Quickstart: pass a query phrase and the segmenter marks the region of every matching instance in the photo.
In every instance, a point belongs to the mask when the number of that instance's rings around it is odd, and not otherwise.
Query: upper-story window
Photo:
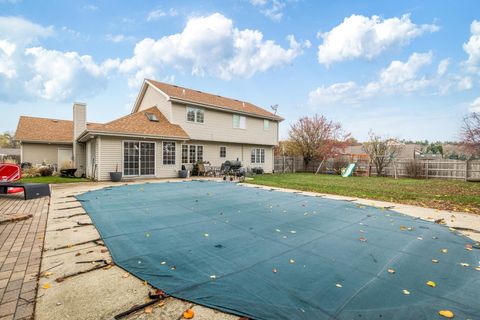
[[[270,128],[270,121],[268,120],[264,120],[263,126],[264,130],[269,130]]]
[[[246,117],[244,116],[234,114],[233,117],[233,128],[245,129],[246,125]]]
[[[200,123],[204,123],[204,111],[202,108],[188,107],[187,108],[187,121],[189,122]]]

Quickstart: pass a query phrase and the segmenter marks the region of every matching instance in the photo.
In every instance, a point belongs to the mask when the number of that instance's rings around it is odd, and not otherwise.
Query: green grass
[[[17,182],[24,183],[45,183],[50,184],[69,183],[86,182],[90,181],[89,179],[81,178],[66,178],[58,176],[51,176],[47,177],[43,177],[27,178],[23,178]]]
[[[425,180],[403,178],[397,179],[382,177],[353,177],[345,178],[334,175],[315,175],[311,173],[295,173],[291,174],[256,175],[251,183],[270,186],[287,188],[340,195],[410,204],[439,209],[472,212],[480,214],[480,183],[475,183],[452,180],[431,179]]]

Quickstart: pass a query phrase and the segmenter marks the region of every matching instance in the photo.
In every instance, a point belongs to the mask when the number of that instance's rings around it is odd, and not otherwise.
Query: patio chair
[[[205,176],[205,165],[203,163],[199,163],[198,166],[198,176]]]

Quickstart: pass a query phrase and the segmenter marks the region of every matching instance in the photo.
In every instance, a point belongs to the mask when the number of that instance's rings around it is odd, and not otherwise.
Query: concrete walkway
[[[46,224],[48,212],[49,197],[25,201],[22,195],[0,195],[0,290],[0,319],[33,319],[38,276],[40,265]]]
[[[77,183],[79,184],[53,186],[51,205],[45,238],[45,245],[41,269],[43,274],[40,278],[35,316],[38,320],[71,319],[111,319],[116,315],[138,305],[151,301],[148,297],[148,292],[155,289],[117,266],[111,265],[111,258],[108,249],[104,246],[96,229],[91,223],[90,219],[74,196],[87,191],[122,184],[102,183]],[[447,226],[475,229],[464,233],[480,242],[480,233],[474,230],[480,230],[480,216],[464,213],[456,213],[377,201],[305,192],[300,193],[312,196],[321,196],[332,199],[353,201],[360,204],[381,207],[390,207],[399,212],[428,220],[444,219]],[[168,298],[147,308],[141,308],[123,319],[154,319],[177,320],[182,319],[183,312],[191,307],[195,311],[195,320],[238,320],[238,317],[173,298]],[[166,182],[166,180],[135,181],[129,184]],[[263,187],[286,192],[299,192],[297,190]],[[256,185],[243,184],[247,187],[260,187]]]
[[[153,287],[111,263],[111,257],[107,248],[99,241],[100,236],[90,219],[74,196],[81,193],[114,185],[123,185],[124,183],[80,183],[76,184],[52,186],[52,194],[51,209],[48,220],[36,308],[35,319],[41,320],[70,319],[111,319],[115,316],[136,306],[151,301],[148,296],[149,291],[155,291]],[[174,320],[182,319],[183,312],[191,308],[195,314],[194,320],[238,320],[239,316],[233,316],[174,298],[168,298],[147,308],[143,308],[123,318],[126,319],[151,319]],[[166,180],[156,181],[149,180],[128,183],[133,184],[149,182],[166,182]]]

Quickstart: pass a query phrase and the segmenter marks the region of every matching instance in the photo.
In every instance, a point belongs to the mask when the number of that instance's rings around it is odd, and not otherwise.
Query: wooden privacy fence
[[[414,162],[417,167],[417,177],[427,178],[462,179],[464,180],[474,178],[480,179],[480,160],[458,160],[442,159],[428,160],[396,159],[386,167],[384,172],[386,176],[395,176],[395,170],[398,177],[409,177],[413,175],[409,170]],[[274,167],[275,173],[310,172],[316,172],[321,162],[320,160],[311,161],[306,167],[301,157],[290,157],[276,156],[274,160]],[[320,173],[334,173],[333,166],[333,159],[323,162]],[[371,162],[370,167],[370,175],[377,175],[375,166]]]

